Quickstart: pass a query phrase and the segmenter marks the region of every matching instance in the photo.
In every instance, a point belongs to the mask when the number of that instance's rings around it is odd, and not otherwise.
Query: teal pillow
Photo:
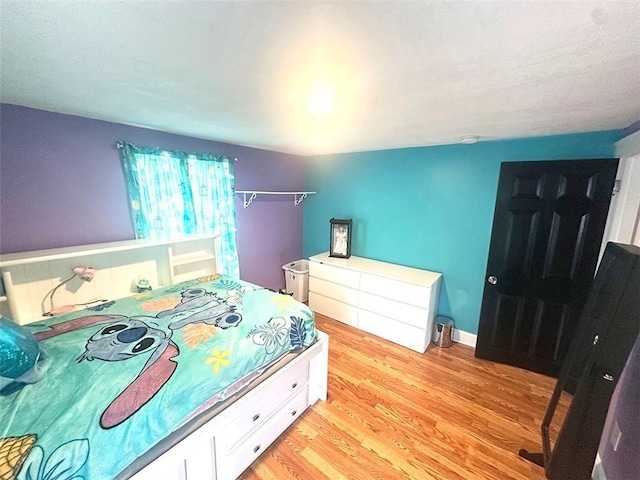
[[[38,362],[43,356],[37,341],[31,333],[25,328],[0,315],[0,393],[10,393],[20,388],[25,384],[38,382],[42,375]]]

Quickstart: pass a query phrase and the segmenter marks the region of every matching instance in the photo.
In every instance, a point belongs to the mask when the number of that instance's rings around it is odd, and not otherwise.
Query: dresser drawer
[[[295,395],[298,391],[306,389],[306,385],[308,381],[308,363],[304,363],[300,365],[295,365],[290,371],[273,381],[270,391],[275,392],[271,395],[265,396],[261,396],[254,402],[236,416],[229,426],[226,441],[228,446],[233,447],[236,443],[244,438],[268,420],[273,413],[280,409],[283,404],[293,395]]]
[[[309,292],[309,307],[314,311],[332,318],[357,328],[358,314],[358,307],[344,303],[314,292]]]
[[[430,299],[431,291],[430,287],[424,286],[384,277],[362,273],[360,281],[360,289],[364,292],[370,293],[419,307],[424,308],[428,308]]]
[[[356,307],[358,303],[359,294],[358,290],[347,287],[315,277],[310,277],[309,286],[310,291]]]
[[[360,310],[358,321],[358,327],[363,330],[386,339],[392,342],[397,343],[413,350],[423,353],[429,344],[431,337],[431,332],[426,331],[386,317],[364,310]]]
[[[328,265],[312,261],[309,263],[309,276],[325,280],[356,289],[359,287],[360,273],[355,271]]]
[[[360,301],[359,305],[361,309],[364,309],[418,328],[425,331],[430,319],[428,310],[404,303],[402,303],[382,297],[363,292],[360,295]]]
[[[225,462],[229,466],[234,479],[239,475],[264,452],[273,441],[302,414],[308,405],[308,388],[305,386],[301,391],[292,398],[260,427],[254,434],[252,438],[240,443],[236,446],[225,452],[216,452],[216,455],[222,455],[223,458],[217,457],[219,463]]]

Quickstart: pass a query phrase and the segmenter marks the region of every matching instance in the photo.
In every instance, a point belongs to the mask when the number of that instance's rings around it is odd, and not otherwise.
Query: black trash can
[[[453,338],[454,322],[452,318],[444,316],[436,316],[434,323],[434,330],[433,343],[439,347],[445,348],[450,347],[453,343]]]

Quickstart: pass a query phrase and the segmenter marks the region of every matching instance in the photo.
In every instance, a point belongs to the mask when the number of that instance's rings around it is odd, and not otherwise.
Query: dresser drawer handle
[[[297,409],[293,411],[292,410],[291,415],[292,417],[296,415],[297,413]]]
[[[291,387],[293,389],[295,389],[297,387],[298,383],[296,382],[292,384]]]
[[[260,450],[261,446],[260,444],[258,445],[253,448],[253,452],[256,453]]]
[[[252,417],[252,419],[254,422],[258,420],[260,416],[260,413],[256,414]]]

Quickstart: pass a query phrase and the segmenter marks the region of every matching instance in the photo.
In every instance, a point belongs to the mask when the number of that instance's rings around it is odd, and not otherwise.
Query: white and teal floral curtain
[[[136,238],[163,239],[179,238],[191,235],[212,234],[219,235],[224,273],[239,278],[239,272],[236,237],[233,160],[223,155],[211,155],[138,147],[126,142],[118,142],[121,156],[129,198],[129,205]]]

